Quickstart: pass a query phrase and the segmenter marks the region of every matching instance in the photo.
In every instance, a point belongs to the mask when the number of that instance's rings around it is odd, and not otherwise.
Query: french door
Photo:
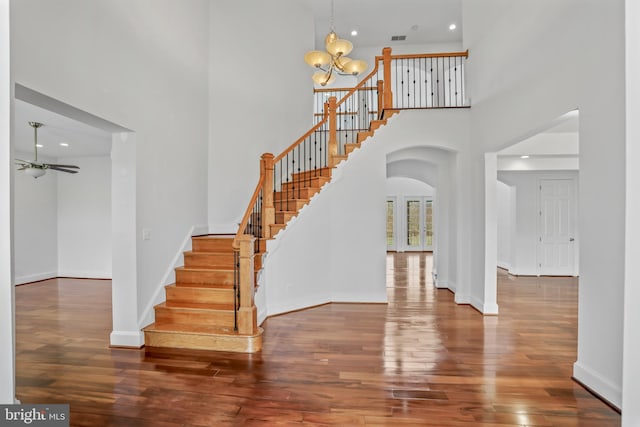
[[[391,197],[387,199],[387,224],[386,228],[387,250],[394,251],[433,251],[434,237],[433,209],[434,203],[432,197]]]
[[[403,246],[405,251],[429,251],[433,250],[433,199],[429,197],[409,197],[404,199],[404,228],[404,239]]]

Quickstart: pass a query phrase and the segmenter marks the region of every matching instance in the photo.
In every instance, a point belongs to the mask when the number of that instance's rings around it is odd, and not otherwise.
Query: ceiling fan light
[[[318,71],[312,75],[312,78],[315,83],[322,86],[333,83],[334,80],[335,82],[335,74],[331,73],[331,74],[322,71]]]
[[[337,39],[326,45],[326,48],[329,53],[330,54],[335,57],[344,56],[348,55],[352,51],[353,47],[351,42],[347,40],[343,39]]]
[[[331,58],[329,54],[325,52],[319,51],[310,51],[305,54],[304,59],[307,64],[315,68],[319,68],[327,65],[331,62]]]
[[[33,178],[37,178],[42,176],[46,174],[46,170],[42,168],[34,168],[32,167],[30,168],[25,169],[25,173],[33,177]]]
[[[367,64],[365,61],[359,60],[352,60],[350,61],[344,65],[344,72],[349,74],[356,75],[357,75],[363,72],[367,69]]]

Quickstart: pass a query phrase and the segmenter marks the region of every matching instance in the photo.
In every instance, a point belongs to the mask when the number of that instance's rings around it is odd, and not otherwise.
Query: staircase
[[[462,74],[462,58],[467,58],[468,52],[447,54],[403,55],[391,57],[391,48],[384,48],[382,57],[377,57],[373,71],[353,89],[341,89],[348,93],[338,102],[335,95],[329,97],[323,108],[322,119],[304,135],[277,157],[267,152],[261,157],[260,178],[235,236],[199,236],[192,239],[193,250],[184,253],[184,266],[176,269],[176,283],[166,286],[166,302],[155,306],[155,323],[144,328],[146,351],[166,351],[173,348],[254,353],[262,349],[262,329],[257,326],[257,311],[254,301],[256,279],[266,247],[266,240],[271,239],[286,228],[287,224],[331,179],[333,168],[346,159],[394,115],[402,109],[466,107]],[[402,93],[397,107],[392,92],[392,61],[399,62],[395,70],[407,71],[406,77],[412,76],[413,86],[401,84]],[[425,89],[429,92],[416,97],[415,88]],[[338,142],[338,131],[349,142]],[[424,79],[425,83],[416,85],[417,78]],[[445,73],[445,59],[449,67]]]
[[[184,252],[184,266],[175,269],[176,282],[165,287],[166,301],[155,307],[155,323],[144,328],[145,338],[145,345],[148,351],[161,348],[177,348],[203,350],[214,350],[240,352],[258,352],[262,346],[262,329],[257,327],[257,334],[242,334],[235,330],[237,320],[235,311],[234,266],[233,236],[200,236],[192,238],[192,251]],[[256,273],[261,267],[261,253],[256,253],[254,263]]]

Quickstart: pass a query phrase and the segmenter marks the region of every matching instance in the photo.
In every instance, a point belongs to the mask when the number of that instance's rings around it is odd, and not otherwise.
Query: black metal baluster
[[[234,280],[233,284],[234,306],[234,331],[238,332],[237,321],[237,301],[235,297],[236,293],[236,290],[238,286],[239,266],[239,260],[238,251],[234,250]]]

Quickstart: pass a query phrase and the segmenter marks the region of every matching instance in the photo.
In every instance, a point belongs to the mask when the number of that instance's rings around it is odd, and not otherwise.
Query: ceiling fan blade
[[[72,168],[76,169],[80,169],[79,166],[71,165],[53,164],[49,164],[45,163],[44,165],[45,165],[51,168],[54,167]]]
[[[78,172],[77,170],[71,170],[63,168],[62,168],[58,166],[46,165],[48,166],[47,168],[52,170],[59,171],[63,172],[70,173],[74,174]]]
[[[16,170],[20,170],[18,171],[24,170],[30,168],[30,165],[23,164],[23,165]]]

